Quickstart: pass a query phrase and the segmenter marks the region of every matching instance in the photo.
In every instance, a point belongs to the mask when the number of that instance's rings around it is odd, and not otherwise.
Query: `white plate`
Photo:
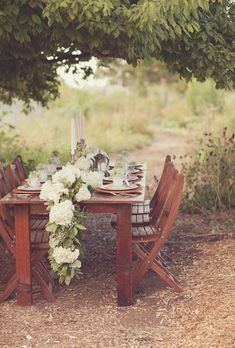
[[[127,178],[128,181],[132,181],[140,179],[135,175],[129,175]]]
[[[109,184],[105,185],[102,185],[98,187],[104,190],[130,190],[138,188],[138,185],[127,185],[129,186],[125,185],[120,185]]]
[[[37,187],[32,187],[28,185],[23,185],[16,188],[20,190],[30,191],[34,191],[37,190],[35,191],[41,190],[41,186]]]
[[[128,176],[127,180],[130,181],[137,180],[138,178],[138,177],[134,175],[129,175],[131,176]],[[109,177],[105,177],[104,180],[111,181],[113,181],[113,179],[110,175]]]

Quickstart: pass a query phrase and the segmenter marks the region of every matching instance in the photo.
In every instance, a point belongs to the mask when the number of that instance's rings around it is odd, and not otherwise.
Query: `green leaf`
[[[66,276],[64,281],[67,286],[70,284],[71,280],[71,279],[70,275],[68,275]]]
[[[49,232],[53,232],[52,233],[56,232],[58,226],[54,223],[52,224],[50,224],[46,226],[46,230]]]
[[[86,230],[86,227],[80,224],[76,224],[76,227],[80,230]]]
[[[37,24],[41,24],[41,20],[40,17],[34,14],[32,16],[32,21]]]

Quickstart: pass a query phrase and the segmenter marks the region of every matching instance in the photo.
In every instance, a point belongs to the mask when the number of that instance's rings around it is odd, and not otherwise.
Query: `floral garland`
[[[84,254],[84,249],[81,243],[80,239],[82,232],[86,229],[84,225],[85,219],[85,215],[80,208],[78,202],[90,199],[92,190],[102,184],[103,173],[91,171],[92,163],[92,157],[96,154],[90,153],[85,156],[80,157],[75,164],[68,164],[53,175],[51,180],[44,183],[41,191],[40,198],[46,201],[49,212],[49,220],[46,229],[50,234],[49,245],[49,258],[52,268],[59,278],[59,282],[69,285],[74,276],[80,274],[81,260]]]

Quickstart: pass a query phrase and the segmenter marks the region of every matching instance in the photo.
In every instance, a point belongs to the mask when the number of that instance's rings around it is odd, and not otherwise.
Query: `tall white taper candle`
[[[84,130],[85,132],[84,127],[85,121],[84,116],[81,116],[81,127],[82,139],[85,139],[85,137]]]
[[[81,138],[81,130],[80,119],[80,115],[81,114],[77,113],[76,118],[76,122],[77,138],[78,142],[80,142]]]
[[[74,118],[72,118],[71,123],[71,155],[74,155],[75,153],[77,140],[76,142],[76,135],[75,122]]]

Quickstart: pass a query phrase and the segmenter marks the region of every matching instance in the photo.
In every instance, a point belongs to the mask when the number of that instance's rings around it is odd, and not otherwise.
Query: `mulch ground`
[[[84,241],[87,250],[82,269],[83,275],[68,287],[60,286],[56,295],[58,300],[53,304],[47,303],[39,292],[34,295],[34,305],[26,308],[17,306],[14,298],[0,305],[0,347],[21,348],[39,347],[92,348],[143,348],[192,348],[235,348],[235,243],[235,212],[230,216],[223,214],[211,218],[199,215],[179,215],[170,239],[164,249],[164,255],[172,271],[183,286],[183,292],[179,294],[174,292],[151,271],[146,274],[135,296],[135,304],[129,307],[117,307],[115,272],[115,232],[110,226],[110,216],[106,215],[89,216]],[[159,174],[166,154],[180,154],[185,146],[183,137],[170,134],[158,135],[155,142],[149,148],[133,152],[133,158],[148,162],[148,181],[151,190],[156,185],[152,179],[154,174]],[[0,287],[4,275],[12,261],[0,241]]]
[[[199,216],[180,215],[175,225],[174,231],[164,251],[165,257],[174,273],[182,284],[184,291],[179,294],[175,293],[153,273],[149,270],[135,296],[134,306],[123,308],[117,306],[115,272],[115,233],[110,226],[110,216],[88,217],[88,229],[84,237],[87,251],[83,264],[83,276],[68,287],[60,286],[55,304],[48,304],[39,292],[34,295],[34,306],[27,308],[18,307],[14,299],[0,305],[0,347],[7,347],[109,347],[199,347],[223,347],[230,348],[235,346],[235,250],[234,227],[228,228],[227,223],[228,219],[224,216],[217,218],[217,229],[211,227],[211,222],[205,217]],[[4,263],[1,269],[1,278],[7,269],[10,258],[1,244],[0,253],[1,259]]]

